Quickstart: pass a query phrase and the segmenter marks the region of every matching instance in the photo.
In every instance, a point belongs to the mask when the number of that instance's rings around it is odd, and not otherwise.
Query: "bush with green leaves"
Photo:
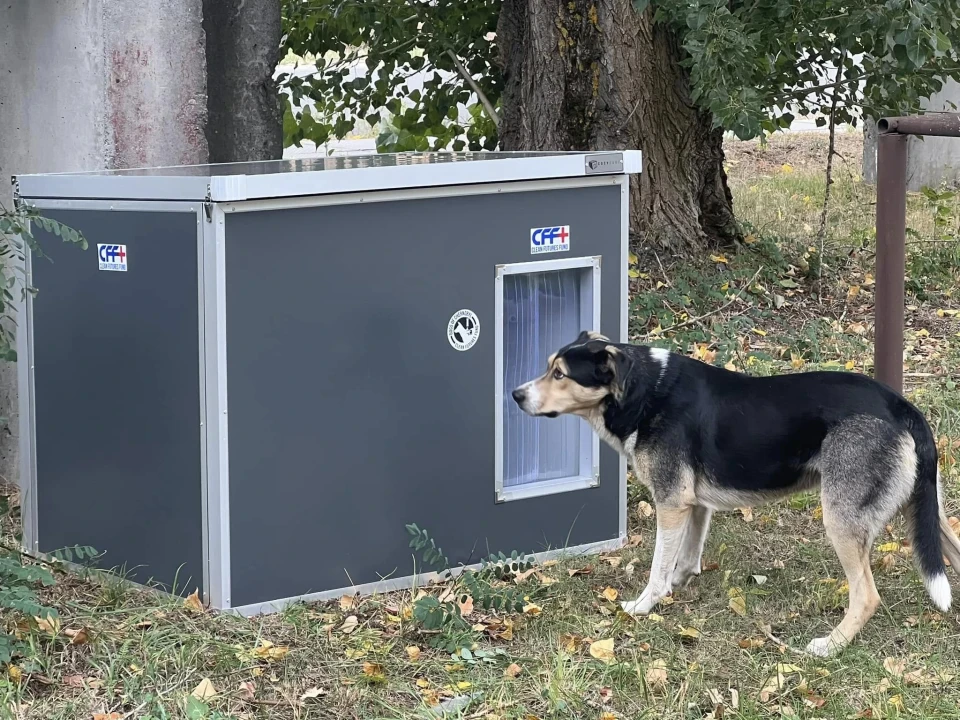
[[[470,597],[475,605],[484,609],[506,612],[522,612],[526,591],[511,582],[516,575],[530,569],[534,563],[532,556],[524,556],[514,551],[509,556],[502,553],[492,553],[480,561],[480,568],[453,568],[449,560],[426,530],[410,523],[406,528],[411,537],[410,546],[420,553],[425,568],[437,572],[439,578],[453,583],[450,594],[458,601],[448,600],[443,602],[435,596],[427,594],[416,600],[413,607],[413,615],[424,630],[438,632],[430,639],[434,647],[442,647],[452,652],[470,643],[465,640],[473,633],[460,612],[460,604]]]

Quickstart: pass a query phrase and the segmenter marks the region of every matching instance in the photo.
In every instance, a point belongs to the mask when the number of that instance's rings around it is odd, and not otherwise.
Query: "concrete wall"
[[[912,137],[908,139],[908,155],[907,174],[908,190],[917,191],[924,186],[935,188],[943,182],[950,184],[960,184],[960,138],[949,138],[927,137],[923,139]],[[941,92],[922,102],[924,110],[939,111],[960,112],[960,83],[948,79]],[[873,122],[865,124],[863,175],[867,182],[876,183],[876,126]]]
[[[10,205],[9,177],[14,174],[205,162],[206,75],[201,0],[153,0],[143,3],[126,0],[15,0],[0,4],[0,202]],[[11,420],[0,432],[0,474],[11,481],[17,477],[17,402],[15,366],[3,363],[0,367],[0,416]]]

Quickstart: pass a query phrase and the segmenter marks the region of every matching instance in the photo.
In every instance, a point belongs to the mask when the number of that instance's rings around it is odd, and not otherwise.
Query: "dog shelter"
[[[491,552],[588,552],[618,547],[626,537],[626,466],[579,418],[528,418],[513,402],[509,390],[543,372],[549,355],[588,328],[626,340],[629,174],[641,172],[639,151],[590,153],[436,153],[359,156],[16,177],[18,199],[85,234],[90,248],[82,250],[34,228],[45,257],[26,257],[27,279],[39,292],[24,299],[19,330],[21,480],[25,547],[34,554],[82,544],[103,553],[101,564],[136,581],[187,594],[197,588],[212,607],[248,614],[272,611],[295,599],[317,599],[410,586],[416,571],[405,524],[426,528],[454,563],[473,563]]]

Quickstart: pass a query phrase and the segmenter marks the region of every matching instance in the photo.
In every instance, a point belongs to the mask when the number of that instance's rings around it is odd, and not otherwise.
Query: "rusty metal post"
[[[905,258],[907,135],[881,132],[878,136],[877,170],[876,240],[877,244],[876,271],[874,377],[898,393],[902,391],[903,374],[904,290]]]

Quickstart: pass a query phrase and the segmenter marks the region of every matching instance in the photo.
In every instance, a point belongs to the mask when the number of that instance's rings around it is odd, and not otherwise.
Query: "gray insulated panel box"
[[[626,467],[579,418],[537,419],[522,414],[509,396],[514,387],[542,373],[549,355],[587,329],[626,340],[629,175],[640,171],[640,153],[625,151],[596,153],[454,153],[385,155],[17,177],[18,200],[84,233],[90,245],[85,251],[36,230],[43,254],[26,257],[27,279],[38,292],[24,296],[18,335],[24,545],[35,554],[78,545],[97,548],[103,567],[172,592],[200,592],[213,607],[249,614],[277,610],[289,602],[411,586],[415,572],[406,524],[425,527],[457,566],[501,550],[550,555],[617,548],[626,534]]]

